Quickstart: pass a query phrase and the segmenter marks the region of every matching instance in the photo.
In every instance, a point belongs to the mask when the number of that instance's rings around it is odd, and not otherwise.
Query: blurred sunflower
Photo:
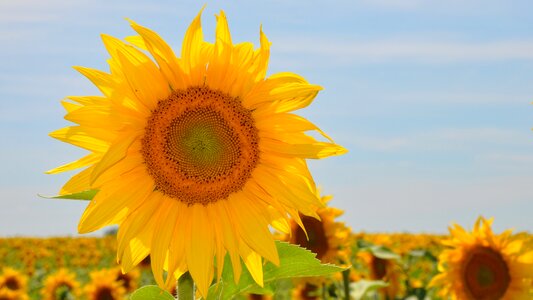
[[[23,293],[19,292],[21,291],[16,291],[10,290],[6,288],[0,288],[0,300],[24,300],[29,299],[29,297]]]
[[[291,243],[299,245],[315,253],[317,258],[323,263],[342,264],[340,265],[349,264],[350,248],[350,238],[351,230],[342,222],[335,221],[335,219],[345,213],[341,210],[333,207],[326,206],[318,209],[316,213],[321,220],[300,214],[300,220],[294,219],[290,221],[290,232],[285,234],[282,239]],[[323,196],[321,200],[325,205],[331,200],[332,196]]]
[[[138,286],[139,282],[140,275],[140,271],[136,269],[131,270],[127,273],[123,273],[120,267],[116,267],[118,268],[113,268],[112,271],[115,275],[115,280],[121,283],[121,284],[125,289],[127,293],[130,293],[136,290]]]
[[[116,277],[114,272],[111,270],[106,269],[102,270],[94,271],[90,273],[90,281],[85,287],[85,293],[87,300],[100,300],[104,299],[109,300],[122,300],[126,298],[126,290],[119,281],[116,281]]]
[[[61,268],[55,273],[49,276],[45,279],[43,287],[41,290],[41,295],[43,300],[55,300],[78,299],[81,295],[80,283],[76,280],[76,275],[68,270],[67,269]]]
[[[382,294],[384,299],[393,299],[401,294],[401,283],[400,276],[402,271],[396,259],[387,257],[379,257],[370,251],[361,251],[356,255],[363,260],[368,268],[369,272],[369,280],[382,280],[388,283],[388,286],[380,289],[380,293]]]
[[[508,230],[498,235],[494,234],[491,227],[493,219],[487,220],[480,216],[474,226],[472,233],[469,233],[457,224],[449,228],[451,237],[441,243],[450,248],[443,251],[439,257],[439,271],[442,273],[434,277],[429,286],[438,287],[441,296],[464,300],[521,299],[532,299],[531,282],[533,275],[533,251],[525,252],[522,248],[524,240],[512,236],[512,231]]]
[[[309,106],[321,88],[292,73],[279,73],[265,78],[271,45],[260,29],[260,48],[255,50],[251,43],[233,44],[224,11],[217,18],[215,44],[204,42],[199,13],[185,33],[180,59],[158,34],[131,21],[131,26],[140,35],[125,39],[131,44],[103,34],[103,41],[111,57],[108,61],[111,73],[80,67],[74,67],[99,88],[103,96],[78,96],[62,102],[67,112],[66,119],[78,124],[50,133],[52,137],[88,150],[91,154],[48,172],[53,173],[87,167],[68,181],[59,192],[64,195],[90,190],[99,190],[80,219],[79,233],[91,232],[109,224],[120,224],[118,235],[118,257],[124,272],[129,271],[149,254],[156,283],[168,289],[184,272],[189,271],[201,293],[205,295],[214,275],[213,255],[217,257],[217,277],[221,275],[224,255],[229,254],[237,282],[241,272],[241,258],[257,283],[262,285],[263,280],[261,256],[278,265],[279,260],[273,238],[268,226],[286,228],[289,216],[301,223],[299,213],[319,218],[314,211],[323,205],[315,193],[316,187],[306,164],[306,159],[318,159],[347,152],[317,127],[305,119],[290,112]],[[305,131],[315,131],[323,135],[329,142],[318,141]],[[156,63],[144,53],[150,52]]]
[[[6,297],[10,295],[17,295],[18,299],[26,299],[27,297],[26,292],[27,294],[27,284],[28,280],[27,276],[20,272],[14,269],[8,267],[4,267],[2,273],[0,277],[0,290],[4,290],[3,294],[7,295]]]

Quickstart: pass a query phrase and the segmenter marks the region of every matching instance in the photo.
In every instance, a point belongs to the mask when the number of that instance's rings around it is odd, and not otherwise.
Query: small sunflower
[[[55,273],[47,277],[44,282],[44,285],[41,291],[41,295],[43,300],[55,300],[72,299],[76,299],[81,296],[81,291],[79,282],[76,279],[76,275],[68,270],[63,268],[62,268]],[[70,295],[70,298],[66,298]]]
[[[0,288],[0,300],[25,300],[30,298],[27,295],[23,294],[20,293],[22,292],[13,291],[6,288]]]
[[[316,209],[323,205],[316,194],[316,188],[305,159],[318,159],[345,153],[345,149],[335,143],[314,124],[291,112],[308,106],[322,88],[308,83],[303,77],[287,72],[266,76],[271,44],[260,29],[260,47],[256,50],[250,42],[233,44],[224,11],[217,18],[215,43],[204,42],[199,13],[185,33],[180,59],[158,34],[131,21],[131,26],[140,35],[121,40],[103,34],[103,41],[110,55],[110,73],[83,67],[75,67],[99,88],[103,96],[73,96],[62,102],[67,112],[66,119],[77,124],[51,133],[52,137],[85,149],[91,153],[80,159],[48,172],[54,173],[81,168],[86,168],[70,179],[60,191],[61,196],[91,190],[98,191],[81,218],[78,229],[80,233],[90,232],[111,224],[119,224],[117,254],[124,272],[129,271],[149,254],[155,279],[160,287],[168,288],[188,270],[204,297],[214,275],[214,256],[220,277],[225,255],[229,254],[237,282],[241,274],[241,258],[257,283],[263,285],[262,257],[278,265],[279,259],[269,226],[286,227],[290,216],[301,223],[299,214],[316,217]],[[318,141],[306,131],[316,131],[329,141]]]
[[[121,268],[117,267],[112,269],[115,275],[116,281],[120,282],[121,284],[125,289],[127,293],[130,293],[136,290],[138,286],[140,275],[140,271],[136,269],[130,270],[129,272],[125,273],[122,272]]]
[[[122,300],[126,298],[126,290],[119,281],[116,281],[116,277],[114,272],[112,270],[104,269],[105,270],[94,271],[90,273],[90,281],[85,287],[85,293],[87,300],[100,300],[104,299],[109,300]]]
[[[375,255],[370,251],[361,251],[356,255],[364,261],[368,268],[369,272],[368,276],[370,280],[382,280],[388,283],[388,286],[380,289],[380,293],[382,294],[384,299],[393,299],[401,293],[401,283],[400,276],[402,271],[396,259],[379,257]]]
[[[531,281],[533,277],[533,251],[525,252],[522,247],[524,240],[512,236],[511,229],[498,235],[493,233],[491,227],[493,219],[488,220],[479,216],[471,233],[467,232],[460,226],[456,224],[449,228],[451,237],[441,243],[449,248],[443,251],[439,257],[439,268],[440,274],[433,278],[429,286],[438,287],[442,296],[460,300],[532,299],[531,289]]]
[[[27,283],[28,279],[27,276],[16,270],[8,267],[5,267],[0,278],[0,290],[4,290],[8,291],[4,294],[16,294],[23,298],[27,291]]]
[[[317,214],[321,220],[301,214],[300,220],[296,219],[290,221],[290,232],[284,235],[282,239],[301,246],[315,253],[317,258],[323,263],[340,264],[349,264],[350,240],[351,229],[342,222],[334,220],[344,213],[342,210],[328,206],[317,209]],[[332,196],[323,196],[321,200],[325,205],[331,200]]]

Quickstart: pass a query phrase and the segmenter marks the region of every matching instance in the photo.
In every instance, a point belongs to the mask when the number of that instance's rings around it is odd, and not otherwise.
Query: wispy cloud
[[[429,131],[425,131],[385,137],[360,135],[356,133],[350,138],[344,137],[355,147],[362,149],[387,152],[394,151],[426,151],[430,150],[434,151],[465,150],[479,149],[491,145],[505,145],[506,147],[521,146],[533,146],[533,136],[526,131],[520,132],[521,131],[493,128],[454,128],[450,129],[441,129]]]
[[[531,184],[533,178],[520,176],[471,178],[471,180],[428,180],[423,178],[403,177],[394,177],[383,174],[378,183],[365,181],[342,187],[336,190],[334,199],[339,207],[353,207],[357,205],[357,209],[348,210],[345,217],[349,220],[352,226],[364,226],[364,230],[375,231],[418,231],[421,226],[426,230],[444,232],[452,220],[465,225],[473,224],[474,218],[481,214],[495,217],[499,224],[511,224],[521,231],[533,227],[532,218],[520,216],[515,213],[521,209],[533,209],[530,201],[533,197],[533,190]]]
[[[333,63],[340,64],[390,62],[411,62],[439,64],[457,62],[481,62],[519,60],[533,60],[533,40],[508,40],[472,42],[448,40],[443,41],[409,37],[373,40],[334,39],[319,36],[313,37],[296,38],[277,40],[276,50],[291,55],[301,55],[305,54],[319,57],[329,64]]]
[[[87,4],[87,1],[76,1],[54,0],[41,1],[37,0],[20,0],[16,1],[0,1],[0,23],[8,23],[12,24],[23,23],[27,23],[48,22],[54,20],[60,20],[66,11],[75,8],[79,8]]]

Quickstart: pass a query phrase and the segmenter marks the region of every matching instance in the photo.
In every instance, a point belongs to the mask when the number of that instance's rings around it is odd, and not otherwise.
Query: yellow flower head
[[[315,193],[316,188],[306,164],[306,159],[317,159],[346,152],[317,127],[305,119],[290,112],[309,106],[321,88],[292,73],[281,73],[266,77],[271,44],[260,30],[260,46],[257,50],[249,42],[233,44],[225,15],[223,11],[217,17],[215,43],[204,42],[199,13],[186,32],[179,59],[158,34],[131,21],[132,28],[139,34],[124,41],[105,35],[101,36],[109,54],[110,73],[82,67],[75,67],[99,88],[104,96],[78,96],[62,102],[68,114],[64,118],[78,124],[51,133],[52,137],[89,150],[89,155],[48,172],[53,173],[87,167],[65,184],[59,194],[65,195],[90,190],[99,190],[82,217],[78,228],[81,233],[90,232],[111,224],[120,224],[118,235],[118,258],[124,271],[128,271],[150,254],[153,273],[158,284],[168,289],[184,272],[189,271],[204,296],[214,275],[214,255],[220,277],[226,253],[231,258],[235,279],[239,279],[242,259],[257,283],[262,284],[261,256],[276,264],[279,260],[269,225],[286,228],[290,216],[300,222],[299,213],[316,217],[316,209],[323,205]],[[318,141],[305,131],[317,131],[329,141]]]
[[[371,280],[382,280],[388,283],[388,286],[380,289],[380,292],[384,298],[390,299],[394,299],[402,294],[401,283],[401,278],[402,271],[396,259],[387,259],[378,257],[370,251],[362,251],[358,253],[358,257],[364,261],[369,271],[368,278]]]
[[[76,279],[76,275],[68,270],[61,267],[56,273],[49,276],[45,279],[43,287],[41,291],[42,299],[47,300],[66,299],[62,294],[70,294],[76,299],[81,296],[80,284]]]
[[[94,271],[90,273],[90,281],[85,287],[85,295],[87,300],[99,300],[103,299],[116,300],[121,300],[125,299],[126,293],[125,289],[120,282],[116,280],[115,272],[111,270],[105,269],[104,270]]]
[[[524,241],[511,235],[511,229],[497,235],[491,230],[492,219],[487,220],[481,216],[476,222],[472,232],[467,232],[460,226],[456,224],[448,229],[451,235],[449,239],[443,241],[443,245],[450,247],[443,251],[439,257],[439,274],[430,282],[430,286],[438,287],[441,295],[463,300],[486,299],[531,299],[532,295],[530,289],[533,276],[533,251],[525,252],[522,246]]]
[[[27,283],[28,279],[26,275],[14,269],[8,267],[4,267],[1,275],[0,276],[0,290],[5,290],[7,294],[15,294],[22,295],[26,294],[27,288]]]
[[[27,294],[25,292],[17,291],[10,290],[6,288],[0,288],[0,300],[28,300],[29,298]]]
[[[122,272],[121,268],[117,267],[112,269],[115,275],[115,280],[121,283],[121,284],[125,289],[127,293],[131,293],[137,289],[140,276],[140,271],[136,269],[130,270],[129,272],[125,273]]]
[[[340,264],[349,265],[350,241],[351,230],[342,222],[334,220],[345,212],[341,210],[333,207],[326,206],[318,209],[317,214],[320,219],[302,215],[300,217],[300,225],[298,220],[291,220],[290,225],[290,232],[285,235],[282,239],[301,246],[315,253],[317,258],[323,263]],[[333,196],[324,196],[320,200],[326,204]]]

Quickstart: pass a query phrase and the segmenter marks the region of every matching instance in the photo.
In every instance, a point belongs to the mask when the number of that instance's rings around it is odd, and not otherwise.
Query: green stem
[[[349,278],[350,269],[347,269],[342,272],[343,279],[344,293],[344,299],[346,300],[350,300],[350,288],[349,283],[350,285]]]
[[[188,271],[182,275],[178,280],[177,292],[179,300],[194,300],[195,298],[194,286],[194,282],[189,272]]]

